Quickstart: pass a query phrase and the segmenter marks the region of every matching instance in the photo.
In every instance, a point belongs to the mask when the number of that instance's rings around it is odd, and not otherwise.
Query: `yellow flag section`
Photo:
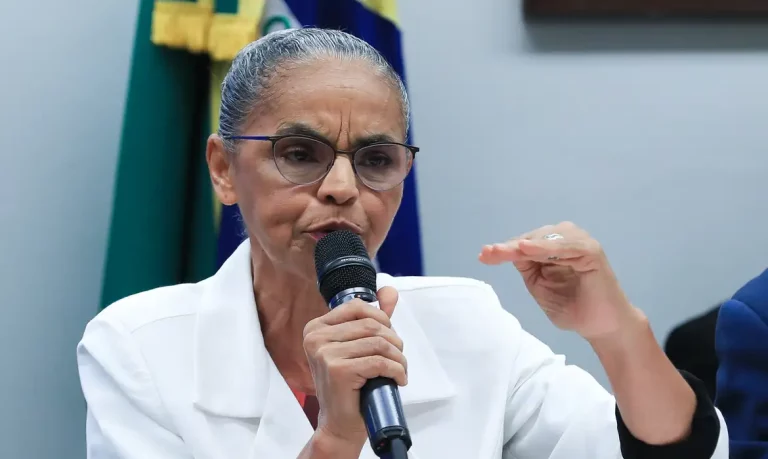
[[[240,49],[259,37],[258,27],[262,16],[265,0],[238,0],[238,12],[234,14],[227,14],[219,13],[215,14],[211,26],[208,48],[209,54],[214,61],[231,61]]]
[[[394,24],[399,26],[397,7],[397,0],[357,0],[369,9],[388,20]]]
[[[208,53],[214,61],[230,61],[240,49],[260,36],[259,28],[265,5],[265,0],[238,0],[237,13],[216,13],[215,0],[178,1],[156,0],[154,6],[151,39],[154,44],[179,49],[184,49],[194,53]]]
[[[242,47],[271,31],[301,26],[283,0],[238,0],[237,13],[217,13],[215,0],[182,1],[178,0],[155,0],[152,25],[151,39],[154,44],[179,49],[185,49],[194,53],[208,53],[214,61],[230,61]],[[396,25],[399,25],[396,0],[357,0],[368,9]]]
[[[208,38],[211,22],[214,12],[214,0],[199,0],[195,2],[181,1],[155,1],[152,19],[151,39],[154,44],[174,48],[184,49],[197,53],[207,52],[208,46]]]

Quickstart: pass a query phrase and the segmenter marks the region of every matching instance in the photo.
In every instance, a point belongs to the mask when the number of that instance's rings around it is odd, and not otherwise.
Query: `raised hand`
[[[484,246],[479,257],[481,262],[491,265],[512,262],[521,275],[528,290],[552,322],[559,328],[574,331],[589,340],[620,332],[625,319],[633,319],[638,312],[629,302],[619,284],[599,243],[585,231],[571,222],[546,226],[501,243]]]

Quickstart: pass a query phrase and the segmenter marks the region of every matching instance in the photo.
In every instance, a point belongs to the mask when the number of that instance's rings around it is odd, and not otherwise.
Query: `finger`
[[[323,347],[322,352],[326,360],[337,359],[352,359],[373,356],[381,356],[399,363],[407,370],[407,361],[403,353],[394,345],[389,341],[383,337],[367,337],[358,340],[345,342],[330,343]]]
[[[521,250],[525,255],[525,259],[532,263],[537,263],[547,265],[555,265],[569,268],[576,272],[584,273],[599,269],[604,259],[601,252],[591,248],[584,248],[578,247],[561,249],[557,248],[541,247],[537,245],[541,243],[537,241],[528,248],[528,242],[522,244]]]
[[[356,299],[335,308],[328,313],[318,319],[322,324],[329,325],[335,325],[361,319],[371,318],[379,322],[389,328],[391,328],[390,318],[385,312],[378,308],[359,299]]]
[[[366,318],[331,326],[325,327],[314,332],[314,334],[320,334],[318,340],[320,344],[328,342],[347,342],[372,337],[380,337],[385,339],[402,351],[403,347],[403,342],[393,329],[389,328],[372,318]]]
[[[519,249],[519,240],[511,240],[507,242],[483,246],[483,247],[479,256],[481,262],[488,264],[498,264],[523,258],[524,254]]]
[[[555,230],[555,226],[551,225],[546,225],[534,230],[523,234],[504,242],[486,245],[482,248],[478,258],[482,263],[490,265],[497,265],[506,262],[521,263],[520,265],[516,265],[519,270],[525,270],[531,266],[526,262],[517,249],[519,241],[524,240],[539,238],[551,233]]]
[[[403,386],[407,385],[407,374],[404,367],[399,363],[381,356],[369,356],[345,361],[351,370],[362,380],[358,388],[362,386],[367,380],[378,377],[385,377],[395,380],[398,385]]]
[[[576,240],[558,239],[552,240],[538,239],[520,241],[518,245],[518,250],[526,257],[534,257],[538,259],[546,259],[550,257],[556,257],[560,259],[570,259],[595,255],[596,249],[596,245],[587,240]]]
[[[393,313],[399,297],[398,291],[392,287],[388,286],[382,288],[378,290],[377,295],[378,300],[379,304],[379,308],[387,314],[387,316],[391,317]]]
[[[486,259],[504,261],[529,260],[543,261],[550,257],[557,257],[562,259],[575,258],[586,256],[599,255],[601,249],[597,241],[590,239],[547,239],[537,238],[535,239],[514,239],[507,242],[484,247],[484,251],[481,255],[489,255]]]
[[[484,246],[478,258],[480,262],[489,265],[497,265],[506,262],[512,262],[518,270],[525,271],[533,267],[533,263],[525,255],[519,248],[520,240],[515,239],[507,242]]]
[[[538,262],[568,266],[579,272],[585,272],[597,269],[606,261],[600,244],[594,239],[561,240],[535,240],[522,242],[519,249],[526,255],[527,259]]]

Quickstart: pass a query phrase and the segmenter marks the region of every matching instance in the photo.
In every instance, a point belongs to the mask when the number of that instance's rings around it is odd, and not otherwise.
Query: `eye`
[[[363,152],[358,162],[358,166],[362,167],[377,168],[384,168],[392,165],[394,161],[393,161],[391,149],[384,146],[381,148],[372,148]]]
[[[283,156],[286,161],[293,162],[313,162],[317,160],[315,156],[309,151],[305,149],[299,148],[295,148],[288,151],[284,152]]]
[[[276,146],[275,152],[278,158],[284,163],[299,164],[304,164],[321,162],[324,158],[327,149],[323,144],[309,139],[297,138],[287,138],[280,141]]]
[[[391,160],[388,156],[380,154],[381,155],[372,155],[366,158],[365,165],[372,167],[381,167],[389,165],[393,162]]]

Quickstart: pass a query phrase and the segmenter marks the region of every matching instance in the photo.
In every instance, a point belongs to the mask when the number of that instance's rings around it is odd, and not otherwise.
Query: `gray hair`
[[[273,78],[280,70],[292,65],[296,65],[327,57],[345,60],[359,60],[369,63],[374,71],[378,72],[389,81],[400,94],[404,124],[407,133],[410,122],[410,105],[405,87],[400,77],[383,56],[367,42],[347,33],[338,30],[314,28],[300,28],[272,32],[249,44],[240,51],[234,59],[222,85],[219,124],[219,135],[223,138],[226,148],[231,152],[235,152],[235,144],[225,136],[238,135],[257,104],[266,101],[273,93]]]

